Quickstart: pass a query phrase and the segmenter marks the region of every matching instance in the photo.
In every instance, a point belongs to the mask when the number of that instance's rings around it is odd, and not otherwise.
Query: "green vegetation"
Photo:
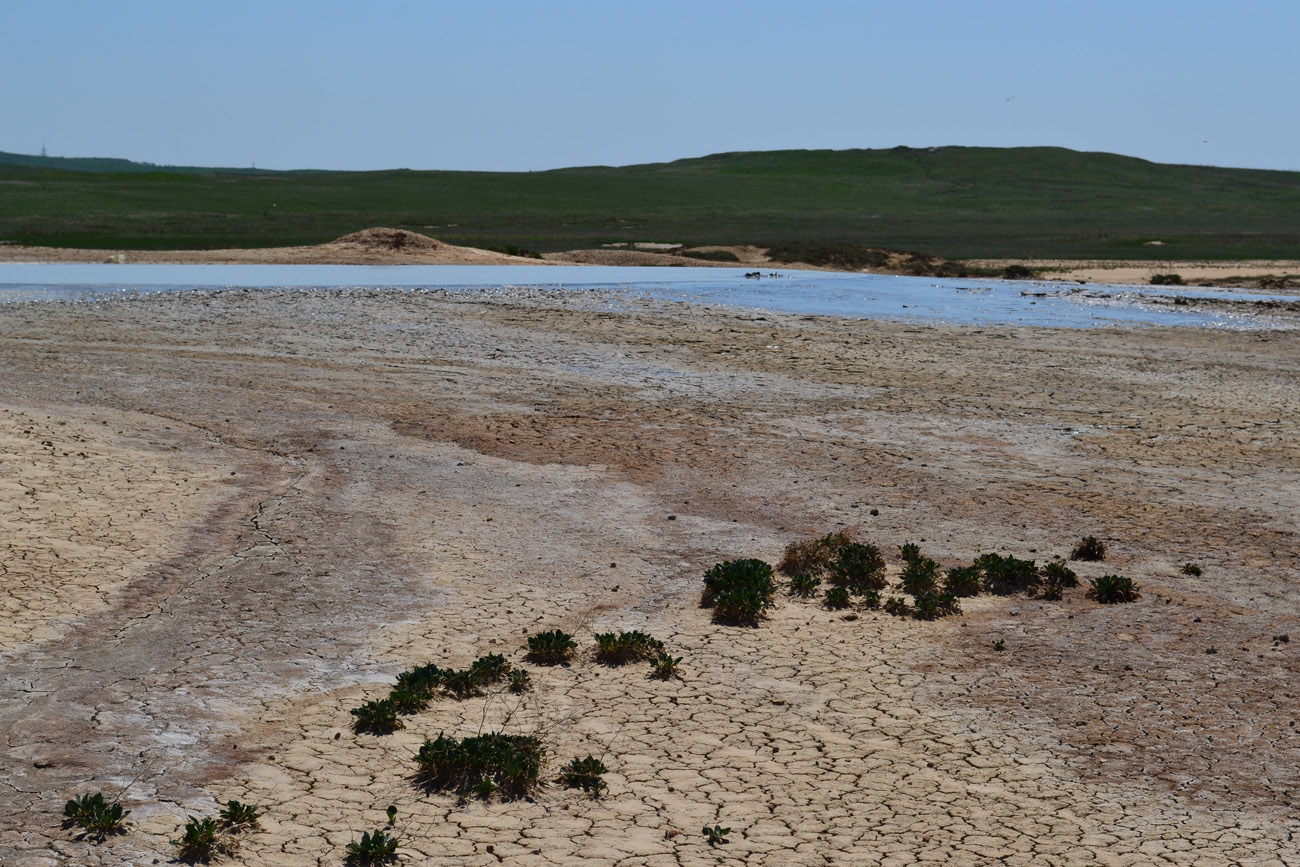
[[[1140,597],[1139,586],[1129,578],[1117,575],[1105,575],[1090,582],[1090,587],[1087,592],[1087,597],[1103,604],[1114,604],[1135,602]]]
[[[406,726],[399,717],[399,712],[395,703],[389,699],[367,701],[359,707],[351,709],[350,714],[354,717],[353,726],[355,733],[369,733],[378,735],[389,734]]]
[[[840,547],[827,570],[830,583],[858,591],[883,589],[886,583],[885,572],[885,562],[881,553],[874,545],[852,542],[848,542]]]
[[[981,256],[1018,258],[1235,259],[1291,257],[1300,241],[1300,173],[1157,164],[1130,157],[1046,147],[1004,149],[949,147],[918,149],[900,147],[887,150],[733,152],[660,164],[515,173],[422,171],[278,172],[161,167],[106,160],[61,160],[0,154],[0,240],[41,245],[157,249],[274,246],[323,242],[362,228],[384,225],[428,234],[451,243],[542,252],[618,242],[658,240],[701,246],[746,243],[785,248],[791,258],[848,267],[880,254],[871,248],[917,250],[951,259]]]
[[[1149,281],[1150,285],[1184,285],[1184,282],[1180,275],[1174,273],[1169,274],[1153,274]]]
[[[766,562],[755,559],[741,559],[718,563],[705,572],[701,606],[714,608],[714,621],[725,624],[754,626],[772,604],[776,588],[772,567]]]
[[[360,839],[348,843],[345,849],[346,863],[358,867],[367,867],[392,863],[398,859],[397,851],[400,840],[382,829],[362,833]]]
[[[527,638],[527,658],[534,663],[545,665],[563,665],[568,663],[577,645],[572,636],[559,629],[542,632]]]
[[[245,804],[235,800],[230,800],[219,812],[218,817],[223,828],[228,831],[239,831],[252,829],[257,826],[261,815],[258,806]]]
[[[802,598],[813,598],[818,594],[821,580],[818,576],[806,574],[796,574],[790,579],[789,588],[790,595]]]
[[[1034,561],[1020,559],[1010,555],[1002,556],[994,552],[978,556],[974,565],[980,570],[982,577],[982,590],[998,595],[1009,595],[1035,590],[1040,581],[1038,569]]]
[[[131,813],[115,801],[108,802],[101,791],[93,794],[76,797],[66,802],[64,808],[65,826],[76,826],[81,828],[83,834],[91,839],[101,842],[108,836],[125,833],[125,817]]]
[[[957,597],[974,597],[980,594],[982,579],[982,570],[977,566],[951,568],[946,571],[944,581],[944,588],[945,592]]]
[[[664,643],[638,630],[624,632],[595,634],[597,647],[595,656],[597,661],[610,666],[618,666],[647,659],[653,654],[664,652]]]
[[[1192,577],[1200,577],[1203,573],[1202,567],[1192,562],[1187,562],[1181,568],[1182,574]]]
[[[666,680],[680,677],[679,666],[683,657],[674,657],[666,651],[662,650],[650,657],[651,670],[649,677],[653,679]]]
[[[1083,561],[1104,561],[1106,553],[1106,546],[1099,538],[1090,535],[1083,537],[1073,550],[1070,556],[1070,560]]]
[[[545,748],[537,737],[490,732],[482,735],[457,739],[440,734],[436,739],[425,741],[416,756],[419,784],[432,791],[452,791],[463,797],[472,795],[485,799],[498,792],[503,799],[517,799],[529,795],[537,786],[542,763],[545,757]]]
[[[580,789],[594,797],[598,797],[608,786],[602,777],[609,770],[600,760],[589,755],[583,759],[574,758],[562,769],[559,780],[567,788],[575,788]]]
[[[823,601],[826,608],[830,610],[840,610],[848,608],[851,603],[850,593],[847,587],[841,586],[833,586],[826,591]]]
[[[217,854],[232,854],[236,848],[235,841],[222,833],[223,829],[217,818],[213,817],[201,818],[190,816],[179,839],[175,839],[170,842],[177,850],[177,859],[186,863],[209,863]]]
[[[728,250],[685,250],[680,253],[686,257],[708,261],[727,262],[739,262],[739,258],[735,253]]]
[[[530,673],[527,670],[516,667],[509,672],[507,680],[507,686],[511,693],[521,694],[532,689],[532,681]]]
[[[730,834],[732,829],[715,824],[713,827],[705,826],[702,829],[702,833],[706,838],[707,842],[711,847],[723,844],[727,844],[729,841],[726,835]]]

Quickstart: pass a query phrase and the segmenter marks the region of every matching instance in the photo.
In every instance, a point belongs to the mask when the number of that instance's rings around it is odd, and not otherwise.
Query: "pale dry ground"
[[[6,865],[166,862],[183,819],[233,797],[262,804],[267,817],[234,861],[254,865],[340,865],[343,846],[395,805],[409,864],[1300,864],[1294,803],[1300,784],[1295,688],[1297,639],[1299,332],[980,330],[743,313],[566,293],[430,294],[218,292],[88,304],[0,305],[4,461],[27,485],[4,488],[7,627],[0,697],[5,773],[0,793],[0,857]],[[758,630],[714,626],[696,603],[702,570],[722,558],[778,555],[787,541],[847,524],[888,550],[910,539],[949,566],[991,549],[1046,560],[1091,531],[1111,541],[1111,560],[1080,572],[1123,571],[1144,585],[1139,604],[1102,608],[1074,589],[1061,604],[1015,598],[970,600],[962,617],[926,624],[865,612],[856,620],[787,598]],[[533,802],[456,804],[414,788],[412,754],[425,736],[473,733],[508,719],[508,731],[542,733],[557,765],[593,751],[611,767],[609,794],[597,802],[549,784]],[[488,651],[522,662],[523,633],[560,625],[580,635],[584,655],[569,668],[533,669],[534,694],[438,702],[390,737],[353,734],[347,709],[384,694],[396,673],[417,662],[461,666]],[[592,631],[642,627],[684,657],[682,681],[649,681],[644,665],[609,670],[590,658]],[[97,846],[58,827],[62,801],[75,793],[123,790],[133,830]],[[699,833],[703,823],[731,826],[730,844],[710,850]],[[1203,579],[1178,573],[1186,560],[1205,566]]]
[[[1211,284],[1235,278],[1251,278],[1247,284],[1262,278],[1289,278],[1291,287],[1300,287],[1300,260],[1200,261],[1052,260],[1018,260],[990,259],[965,261],[971,267],[1000,269],[1017,263],[1041,271],[1041,276],[1050,279],[1121,284],[1147,285],[1155,274],[1177,274],[1186,282],[1200,282]]]

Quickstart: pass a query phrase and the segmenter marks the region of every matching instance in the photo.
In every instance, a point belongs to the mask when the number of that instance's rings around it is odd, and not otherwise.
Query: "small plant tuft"
[[[602,777],[609,770],[600,760],[589,755],[583,759],[574,758],[562,769],[559,780],[566,788],[578,788],[588,793],[593,797],[597,797],[608,787]]]
[[[914,543],[908,542],[899,547],[900,556],[903,561],[907,563],[913,562],[921,557],[919,546]]]
[[[388,698],[398,713],[404,715],[413,715],[426,709],[430,703],[432,698],[431,693],[423,691],[415,691],[401,687],[397,687],[390,691]]]
[[[817,576],[805,573],[799,573],[790,578],[789,591],[791,596],[802,598],[814,598],[818,595],[821,579]]]
[[[236,800],[231,800],[219,811],[218,816],[222,828],[230,832],[240,832],[253,829],[257,827],[261,816],[259,807],[242,803]]]
[[[835,585],[855,588],[880,590],[886,586],[885,569],[885,562],[878,548],[870,544],[851,542],[840,547],[834,560],[828,568],[828,579]]]
[[[894,616],[909,616],[911,613],[911,609],[906,599],[902,597],[889,597],[883,604],[883,610],[887,613]]]
[[[977,566],[951,568],[946,571],[944,581],[944,591],[956,597],[971,597],[978,596],[981,588],[982,570]]]
[[[176,847],[178,860],[188,863],[209,863],[216,855],[233,853],[237,847],[234,841],[222,833],[222,826],[218,819],[210,816],[201,818],[189,816],[180,838],[169,842]]]
[[[651,670],[649,677],[653,679],[666,680],[680,677],[679,666],[683,657],[674,657],[666,651],[662,650],[650,657]]]
[[[646,659],[653,654],[665,650],[662,641],[642,632],[634,630],[625,632],[595,634],[595,640],[597,645],[596,656],[597,661],[610,666],[618,666]]]
[[[368,867],[393,863],[398,859],[397,850],[400,842],[399,838],[389,835],[384,829],[362,832],[360,839],[348,843],[345,849],[347,864],[356,867]]]
[[[935,560],[918,556],[908,562],[901,575],[900,584],[901,588],[910,595],[917,596],[934,594],[937,590],[940,571],[940,566]]]
[[[1150,278],[1149,285],[1185,285],[1181,275],[1174,273],[1168,273],[1166,274],[1153,274]]]
[[[710,847],[714,847],[718,845],[730,843],[726,835],[731,833],[731,827],[724,828],[716,824],[711,827],[706,825],[702,829],[702,834],[706,837],[706,841]]]
[[[471,665],[469,671],[483,685],[497,683],[506,679],[512,667],[502,654],[489,654],[476,659]]]
[[[992,640],[992,646],[994,651],[999,652],[1005,651],[1006,647],[1005,639],[999,639]]]
[[[1103,604],[1115,604],[1135,602],[1140,597],[1139,586],[1129,578],[1117,575],[1105,575],[1091,581],[1091,585],[1087,593],[1087,597]]]
[[[852,541],[850,535],[845,531],[830,533],[814,539],[791,543],[786,547],[777,568],[782,574],[792,577],[799,574],[818,575],[827,570],[836,557],[840,549]]]
[[[933,620],[962,613],[956,597],[950,594],[943,594],[932,591],[915,595],[912,616],[919,620]]]
[[[512,693],[519,694],[529,691],[532,687],[532,682],[530,673],[526,670],[521,668],[516,667],[511,669],[507,679],[508,688]]]
[[[1072,551],[1069,559],[1079,561],[1104,561],[1106,554],[1106,546],[1099,538],[1089,535],[1082,538]]]
[[[982,587],[985,591],[998,595],[1010,595],[1035,590],[1040,581],[1037,565],[1031,560],[1025,560],[1009,555],[1003,556],[992,552],[978,557],[974,564],[980,570],[982,578]]]
[[[1044,582],[1057,584],[1063,587],[1077,587],[1079,583],[1077,574],[1061,561],[1053,561],[1043,565],[1040,569],[1040,575]]]
[[[539,633],[528,638],[527,643],[528,647],[527,658],[534,663],[545,665],[567,665],[577,645],[572,636],[560,630],[556,629]]]
[[[1182,574],[1193,577],[1200,577],[1203,573],[1202,567],[1192,562],[1187,562],[1181,568]]]
[[[125,818],[131,811],[123,809],[120,803],[107,801],[101,791],[97,793],[76,797],[66,802],[64,808],[65,826],[70,827],[75,825],[81,828],[84,835],[94,840],[101,842],[109,836],[125,833]]]
[[[719,562],[705,573],[701,607],[713,607],[715,622],[736,625],[755,626],[771,606],[776,589],[772,567],[763,561],[754,558]]]
[[[378,735],[389,734],[406,726],[399,718],[397,706],[389,699],[369,701],[349,712],[354,716],[353,727],[357,733],[369,733]]]
[[[849,607],[851,603],[851,599],[849,589],[843,586],[833,586],[828,589],[824,596],[823,603],[826,608],[830,610],[841,610]]]
[[[542,763],[545,757],[545,747],[537,737],[490,732],[481,735],[457,739],[440,733],[436,739],[425,741],[416,756],[418,783],[433,791],[468,792],[488,780],[505,800],[528,796],[537,786]]]

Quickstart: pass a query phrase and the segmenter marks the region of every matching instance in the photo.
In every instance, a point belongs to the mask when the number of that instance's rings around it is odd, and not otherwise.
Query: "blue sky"
[[[393,168],[528,170],[578,165],[652,162],[733,150],[960,145],[1051,145],[1116,152],[1167,162],[1300,170],[1300,2],[1051,2],[836,2],[832,0],[721,2],[551,0],[547,2],[411,2],[407,0],[170,2],[0,0],[0,150],[68,156],[113,156],[170,164],[356,169]]]

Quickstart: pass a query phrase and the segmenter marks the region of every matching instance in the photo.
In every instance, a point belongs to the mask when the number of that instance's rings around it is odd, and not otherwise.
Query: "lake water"
[[[743,309],[860,318],[961,324],[1069,327],[1082,328],[1121,325],[1152,325],[1250,329],[1280,326],[1263,314],[1194,309],[1169,304],[1171,298],[1295,301],[1293,296],[1208,289],[1116,286],[1049,282],[907,277],[811,271],[763,270],[761,279],[746,278],[747,269],[568,266],[434,266],[15,264],[0,263],[0,303],[34,301],[83,301],[148,293],[230,288],[436,289],[454,291],[506,286],[611,290],[632,295]]]

